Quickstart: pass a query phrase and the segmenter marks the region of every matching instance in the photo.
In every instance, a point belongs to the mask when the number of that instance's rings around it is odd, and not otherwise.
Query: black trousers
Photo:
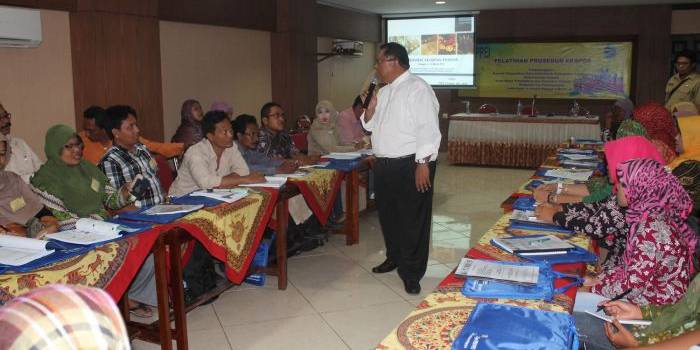
[[[374,164],[375,180],[375,197],[386,250],[387,258],[398,264],[398,275],[405,280],[419,280],[424,276],[427,266],[429,251],[432,216],[432,203],[436,162],[429,162],[431,188],[423,194],[416,189],[415,178],[416,163],[413,156],[402,158],[378,158]]]

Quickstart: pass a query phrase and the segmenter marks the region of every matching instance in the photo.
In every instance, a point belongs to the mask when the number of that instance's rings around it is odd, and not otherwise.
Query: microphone
[[[362,106],[365,109],[367,109],[373,96],[373,94],[377,84],[377,80],[375,77],[371,82],[369,86],[367,91],[367,95],[364,102]]]

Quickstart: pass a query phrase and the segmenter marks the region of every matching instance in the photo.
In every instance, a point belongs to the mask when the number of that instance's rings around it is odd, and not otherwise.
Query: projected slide
[[[387,42],[398,42],[407,48],[411,67],[409,71],[420,76],[430,84],[434,86],[474,86],[474,17],[470,16],[462,17],[420,18],[410,19],[387,19]]]

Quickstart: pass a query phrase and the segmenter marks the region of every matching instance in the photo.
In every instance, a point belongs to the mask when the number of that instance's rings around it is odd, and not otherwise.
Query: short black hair
[[[267,118],[270,112],[273,107],[277,107],[282,108],[281,105],[275,102],[266,102],[262,107],[260,113],[261,118]]]
[[[684,50],[677,53],[676,54],[674,59],[674,63],[676,62],[679,57],[683,57],[688,58],[691,64],[692,64],[696,63],[697,57],[696,52],[691,50]]]
[[[99,106],[94,105],[89,107],[83,112],[83,115],[84,119],[88,119],[95,120],[96,125],[101,128],[100,124],[102,124],[104,119],[106,118],[106,113],[105,109]]]
[[[358,95],[354,100],[352,107],[354,108],[362,104],[362,101],[360,96]]]
[[[120,129],[123,121],[127,119],[129,115],[133,115],[136,118],[138,118],[136,111],[131,106],[125,105],[115,105],[110,107],[105,110],[105,117],[101,121],[96,119],[98,126],[104,129],[109,137],[113,140],[114,136],[112,130],[115,129]]]
[[[253,124],[257,126],[257,121],[255,117],[251,115],[247,114],[241,114],[236,117],[233,122],[232,126],[234,133],[234,138],[238,140],[238,134],[244,134],[246,130],[248,125]]]
[[[222,111],[208,111],[204,116],[201,123],[202,127],[202,131],[205,136],[210,133],[214,133],[216,129],[216,125],[224,120],[231,122],[230,121],[227,113]]]
[[[394,42],[391,42],[380,45],[380,51],[383,50],[384,52],[384,56],[387,57],[391,56],[397,59],[401,67],[405,69],[410,69],[409,59],[407,51],[404,46],[398,43]]]

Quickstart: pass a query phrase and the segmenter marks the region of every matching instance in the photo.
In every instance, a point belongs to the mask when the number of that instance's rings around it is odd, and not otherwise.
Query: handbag
[[[493,350],[497,349],[538,350],[559,350],[564,349],[577,350],[579,345],[578,336],[572,316],[566,313],[539,310],[516,306],[479,302],[472,311],[466,323],[452,345],[452,350]]]
[[[547,301],[551,301],[554,295],[563,293],[569,289],[583,284],[583,279],[578,276],[561,273],[553,270],[548,262],[518,262],[494,261],[493,263],[505,265],[527,266],[531,266],[535,265],[539,267],[539,274],[537,284],[525,284],[491,279],[473,278],[467,277],[461,291],[463,295],[473,298],[497,298],[520,299],[539,299]],[[557,278],[565,278],[573,281],[559,288],[554,288],[554,280]]]

